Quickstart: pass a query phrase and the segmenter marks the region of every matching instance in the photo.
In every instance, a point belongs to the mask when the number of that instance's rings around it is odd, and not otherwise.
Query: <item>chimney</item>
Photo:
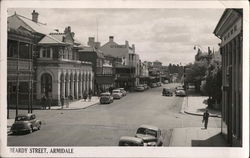
[[[99,49],[101,44],[100,42],[95,42],[95,49]]]
[[[38,21],[38,15],[40,15],[36,12],[34,11],[36,10],[33,10],[32,15],[32,21],[33,21],[37,23]]]
[[[135,46],[136,45],[132,44],[132,49],[135,53]]]
[[[95,47],[95,38],[93,37],[89,37],[88,46]]]
[[[126,48],[130,47],[129,46],[129,42],[127,41],[125,41]]]
[[[113,42],[114,38],[114,36],[109,36],[109,42]]]

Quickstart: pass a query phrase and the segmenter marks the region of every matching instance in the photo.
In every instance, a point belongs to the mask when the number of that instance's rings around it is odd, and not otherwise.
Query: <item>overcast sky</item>
[[[88,37],[97,37],[97,20],[98,22],[98,40],[102,45],[107,42],[110,35],[114,36],[114,41],[119,44],[125,44],[125,40],[129,41],[129,44],[135,44],[136,52],[140,57],[140,59],[150,61],[159,60],[165,65],[172,63],[181,64],[183,65],[194,61],[194,55],[196,54],[196,50],[194,50],[194,45],[198,45],[205,51],[209,45],[215,51],[219,49],[218,44],[220,41],[213,33],[214,30],[224,10],[225,9],[41,9],[34,8],[39,14],[38,21],[45,23],[50,27],[57,28],[63,33],[65,26],[71,26],[71,30],[76,33],[76,38],[84,44],[82,45],[87,45]],[[8,16],[13,15],[15,11],[19,14],[29,18],[31,18],[31,13],[33,9],[8,9]]]

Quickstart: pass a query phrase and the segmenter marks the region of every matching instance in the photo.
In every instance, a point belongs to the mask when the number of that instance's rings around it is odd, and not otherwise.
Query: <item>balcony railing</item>
[[[10,70],[18,70],[16,69],[23,70],[31,70],[32,68],[33,62],[32,64],[32,59],[26,59],[18,58],[20,59],[16,58],[8,58],[7,61],[7,69]]]

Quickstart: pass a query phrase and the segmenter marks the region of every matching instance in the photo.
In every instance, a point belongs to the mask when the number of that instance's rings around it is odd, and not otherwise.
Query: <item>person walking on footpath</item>
[[[86,103],[87,95],[86,90],[85,92],[84,90],[83,97],[83,98]]]
[[[92,90],[90,88],[89,93],[88,97],[89,95],[89,101],[91,101],[92,95]]]
[[[206,110],[203,115],[203,118],[202,123],[204,123],[205,121],[204,128],[207,129],[207,128],[209,116],[208,110]]]
[[[61,103],[61,107],[63,110],[64,102],[64,97],[62,95],[60,99]]]
[[[45,95],[46,94],[44,94],[41,99],[42,107],[42,109],[46,109],[46,105],[47,99]]]

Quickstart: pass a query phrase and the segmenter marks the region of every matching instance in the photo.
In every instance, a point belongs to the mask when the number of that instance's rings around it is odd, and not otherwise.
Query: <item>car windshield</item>
[[[15,121],[25,121],[29,120],[27,116],[17,116],[15,119]]]
[[[137,130],[137,134],[151,135],[152,136],[157,137],[157,132],[153,130],[145,128],[140,128]]]
[[[121,91],[115,90],[114,89],[113,93],[119,93]]]

